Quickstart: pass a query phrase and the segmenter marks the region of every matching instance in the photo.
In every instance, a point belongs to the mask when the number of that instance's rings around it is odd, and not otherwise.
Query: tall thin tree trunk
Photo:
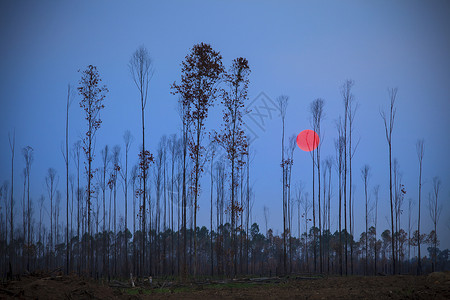
[[[347,105],[345,109],[345,114],[344,119],[345,117],[344,126],[344,178],[343,189],[344,211],[344,219],[345,241],[345,275],[348,275],[348,242],[347,221],[347,198],[346,193],[347,179],[347,125],[346,127],[347,119]]]
[[[175,263],[174,262],[175,258],[174,243],[174,176],[175,158],[176,152],[175,154],[176,146],[176,136],[174,135],[173,134],[171,146],[172,150],[171,157],[172,161],[171,168],[171,273],[172,277],[174,274],[175,268],[174,270]]]
[[[27,270],[30,271],[30,255],[31,235],[31,212],[30,193],[30,181],[31,163],[30,166],[27,172],[27,220],[28,228],[27,232],[28,236],[27,241],[28,239],[27,248]]]
[[[314,272],[318,271],[317,270],[317,259],[316,230],[316,220],[315,215],[316,217],[315,206],[315,157],[313,152],[312,157],[313,176],[312,185],[312,191],[313,211],[313,246],[314,266]]]
[[[215,275],[214,274],[214,264],[213,245],[213,222],[212,224],[213,216],[213,172],[214,158],[214,154],[213,152],[211,159],[210,183],[210,250],[211,270],[211,276]]]
[[[128,267],[128,218],[128,152],[130,144],[130,140],[128,138],[128,142],[126,139],[125,142],[125,179],[124,177],[125,185],[125,227],[124,232],[125,254],[125,266],[124,271],[125,269],[124,275],[126,276],[127,275]]]
[[[324,272],[323,271],[323,263],[322,244],[322,237],[321,216],[321,202],[320,193],[321,189],[320,174],[320,149],[318,145],[317,152],[317,160],[318,180],[318,200],[319,230],[319,259],[320,273]]]
[[[145,206],[146,198],[146,173],[145,166],[142,167],[144,168],[142,178],[143,176],[143,187],[142,210],[142,247],[141,252],[142,250],[141,267],[141,274],[140,274],[143,278],[145,275],[145,251],[146,245],[145,241],[146,237],[146,224],[145,220],[146,212],[146,204]],[[142,125],[142,149],[144,160],[145,160],[145,134],[144,111],[144,102],[143,95],[141,92],[141,103]]]
[[[331,160],[328,166],[329,177],[328,184],[328,226],[330,237],[328,240],[328,261],[327,259],[328,267],[328,271],[330,267],[330,248],[331,230],[331,173],[332,165]]]
[[[246,242],[246,274],[249,274],[249,264],[248,260],[249,250],[249,240],[250,242],[249,235],[249,229],[250,209],[250,193],[249,176],[250,164],[249,157],[250,153],[248,150],[247,155],[247,205],[246,234],[247,241]]]
[[[389,166],[390,172],[389,176],[390,180],[389,184],[390,192],[390,201],[391,213],[390,211],[391,217],[391,228],[392,232],[391,237],[392,247],[392,256],[393,270],[393,274],[395,274],[396,273],[395,268],[396,263],[395,260],[395,246],[394,219],[394,215],[393,217],[394,210],[393,206],[392,183],[392,149],[390,141],[389,143]]]
[[[79,168],[79,164],[80,152],[79,154],[80,148],[78,143],[76,147],[77,155],[76,153],[77,162],[76,167],[77,165],[77,228],[78,254],[79,258],[78,263],[78,275],[82,274],[81,273],[81,248],[80,229],[80,199],[81,194],[80,187],[80,183],[79,179],[80,175]]]
[[[233,156],[231,167],[231,199],[232,203],[231,204],[232,208],[231,219],[231,231],[232,229],[231,236],[232,246],[233,268],[233,276],[236,276],[237,272],[236,251],[236,247],[235,222],[236,215],[235,208],[235,185],[234,187],[235,179],[235,161]]]
[[[417,237],[418,253],[418,257],[417,274],[419,275],[422,273],[421,260],[420,241],[421,243],[420,234],[421,206],[421,202],[422,172],[422,164],[424,151],[424,142],[423,140],[419,140],[416,145],[417,154],[419,159],[419,184],[418,211],[418,227],[417,231],[418,233]]]
[[[69,217],[68,219],[69,213],[69,170],[68,141],[69,111],[71,91],[71,87],[69,83],[68,87],[68,91],[66,107],[66,126],[65,130],[66,140],[65,154],[66,176],[66,274],[69,274],[69,242],[70,244],[69,237]]]
[[[13,210],[14,204],[14,166],[15,144],[15,129],[14,131],[12,140],[11,142],[11,138],[9,135],[9,143],[11,151],[11,187],[10,210],[10,262],[9,262],[11,269],[11,276],[13,276],[15,264],[15,254],[14,231],[14,208]]]
[[[117,218],[116,217],[116,184],[117,176],[116,174],[114,181],[114,218],[113,222],[114,226],[114,231],[113,235],[114,241],[114,276],[118,275],[117,274],[117,239],[116,222]],[[114,172],[117,174],[117,171]]]
[[[351,103],[352,105],[351,99],[349,102],[349,158],[349,206],[352,207],[352,172],[352,159],[353,155],[352,142],[352,128],[354,115],[353,113]],[[350,244],[350,262],[351,274],[352,276],[354,272],[353,257],[353,247],[354,235],[353,237],[354,231],[353,233],[354,229],[352,222],[352,216],[354,219],[354,215],[352,215],[352,209],[350,209],[349,213],[349,217],[350,221],[349,226],[350,233],[352,237]]]
[[[183,266],[182,270],[184,279],[187,275],[187,224],[186,215],[187,211],[186,176],[186,171],[187,141],[187,126],[183,119],[183,183],[182,187],[183,191],[182,199],[183,205],[182,203],[183,209],[182,213],[183,241]]]
[[[167,274],[166,270],[167,264],[167,258],[166,260],[167,254],[166,252],[167,244],[166,234],[167,230],[167,224],[166,220],[167,214],[167,199],[166,194],[167,196],[166,190],[167,192],[166,183],[166,151],[164,146],[163,155],[163,199],[164,203],[163,230],[163,236],[162,234],[163,242],[163,274]]]

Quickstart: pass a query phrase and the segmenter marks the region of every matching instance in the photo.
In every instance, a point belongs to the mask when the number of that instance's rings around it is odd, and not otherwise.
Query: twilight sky
[[[418,138],[425,138],[422,232],[430,233],[431,223],[427,207],[428,193],[432,191],[432,177],[439,176],[442,182],[439,199],[443,209],[438,227],[441,248],[450,248],[450,180],[448,152],[450,141],[448,134],[450,126],[450,5],[448,1],[228,1],[1,1],[0,6],[0,183],[10,180],[10,158],[8,132],[16,131],[15,188],[15,202],[21,201],[24,161],[20,150],[28,144],[34,148],[34,161],[31,172],[31,190],[33,201],[46,192],[44,178],[49,167],[56,168],[60,177],[58,189],[64,194],[65,171],[61,148],[64,138],[66,89],[68,82],[76,86],[81,75],[76,71],[92,64],[97,66],[104,83],[110,90],[101,115],[103,123],[97,135],[97,160],[93,163],[99,166],[100,150],[106,144],[123,146],[122,133],[129,128],[135,138],[130,154],[132,165],[136,162],[140,133],[139,98],[127,66],[129,59],[138,46],[146,45],[154,62],[155,71],[151,83],[146,114],[147,140],[151,151],[155,153],[160,137],[178,132],[181,123],[175,109],[177,97],[170,94],[170,84],[180,80],[180,64],[193,45],[200,42],[209,43],[222,54],[224,65],[228,67],[234,58],[242,56],[248,59],[251,69],[248,103],[261,104],[260,92],[273,101],[281,94],[290,96],[286,121],[286,136],[297,135],[301,130],[310,128],[309,104],[317,97],[325,99],[325,119],[323,123],[322,157],[335,156],[334,141],[337,135],[335,121],[344,112],[339,88],[347,78],[355,81],[353,92],[359,107],[355,120],[354,138],[360,141],[353,163],[357,239],[363,228],[363,185],[359,171],[364,164],[371,165],[370,190],[377,184],[381,184],[378,223],[381,229],[388,228],[389,187],[388,152],[383,123],[379,111],[389,105],[387,87],[398,87],[397,114],[393,135],[393,157],[398,159],[403,182],[407,191],[401,227],[407,227],[407,199],[412,198],[415,203],[412,220],[417,220],[418,178],[418,163],[415,144]],[[269,226],[279,233],[282,227],[280,148],[281,144],[281,120],[277,112],[260,127],[247,115],[247,126],[259,136],[250,144],[254,155],[251,167],[251,181],[255,190],[253,218],[264,229],[263,206],[270,208]],[[303,181],[305,191],[312,195],[311,160],[309,154],[296,148],[294,158],[293,182]],[[78,95],[70,110],[70,143],[77,141],[86,129]],[[205,179],[200,200],[199,225],[209,225],[209,185]],[[207,130],[214,129],[220,122],[221,105],[217,104],[211,112]],[[333,179],[333,229],[337,222],[337,175],[334,168]]]

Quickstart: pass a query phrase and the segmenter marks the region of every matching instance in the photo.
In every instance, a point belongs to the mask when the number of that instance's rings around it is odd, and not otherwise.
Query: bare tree
[[[80,256],[81,252],[80,241],[80,224],[81,226],[80,214],[81,210],[80,209],[81,194],[80,185],[80,168],[81,146],[81,141],[77,141],[73,146],[72,150],[72,154],[77,172],[77,188],[76,192],[77,196],[77,227],[78,255]],[[78,272],[80,275],[80,269],[81,263],[79,260],[78,265]]]
[[[133,138],[130,131],[128,130],[124,133],[123,137],[125,146],[125,169],[123,173],[123,169],[121,173],[124,183],[124,196],[125,204],[124,202],[125,208],[125,221],[124,234],[125,242],[125,263],[124,274],[127,274],[128,266],[128,235],[127,237],[128,231],[127,223],[128,211],[128,200],[127,202],[128,196],[128,155]]]
[[[318,176],[318,192],[319,230],[319,257],[320,273],[324,272],[323,271],[322,241],[321,215],[321,202],[320,193],[321,189],[320,174],[320,154],[321,143],[314,140],[313,145],[316,145],[317,142],[316,161]],[[324,117],[323,106],[324,108],[324,100],[320,98],[316,98],[311,104],[310,109],[312,116],[313,129],[318,135],[319,139],[323,139],[321,132],[321,123]],[[314,187],[313,188],[313,204],[314,202]],[[314,139],[317,137],[314,134]],[[314,185],[314,179],[312,184]],[[314,204],[313,206],[313,212],[314,210]],[[314,242],[314,247],[316,245]],[[314,156],[314,153],[311,154]]]
[[[344,210],[344,219],[345,241],[345,274],[348,275],[348,243],[347,220],[347,159],[347,120],[349,116],[349,106],[353,99],[353,95],[351,91],[354,84],[354,80],[346,80],[341,88],[341,94],[343,98],[344,110],[343,135],[344,148],[343,155],[343,188]],[[349,205],[349,211],[351,208]]]
[[[439,221],[440,215],[442,211],[442,203],[440,206],[438,203],[438,198],[441,182],[440,177],[433,177],[433,195],[429,197],[429,201],[428,205],[430,216],[434,226],[434,235],[430,234],[431,236],[430,243],[433,244],[433,267],[432,269],[433,273],[436,269],[437,251],[438,240],[437,237],[437,224]]]
[[[104,108],[103,102],[108,91],[105,85],[99,86],[101,80],[96,67],[92,65],[89,65],[86,70],[82,71],[82,77],[79,83],[78,91],[82,98],[80,102],[80,106],[85,111],[88,128],[86,132],[86,136],[83,139],[83,147],[87,162],[86,174],[87,176],[87,192],[88,234],[91,234],[91,195],[95,192],[91,185],[92,178],[95,171],[92,167],[92,162],[95,156],[93,151],[95,138],[95,135],[101,124],[101,120],[99,114],[100,110]],[[88,272],[92,271],[93,263],[93,254],[92,239],[89,239],[90,243],[90,251],[88,257]]]
[[[411,272],[411,252],[410,254],[411,246],[411,240],[412,240],[411,236],[412,226],[413,226],[411,222],[411,213],[412,207],[414,203],[412,197],[408,198],[408,271]]]
[[[306,262],[306,271],[310,271],[309,264],[308,245],[308,224],[311,220],[308,216],[311,205],[311,204],[308,198],[308,193],[306,192],[303,196],[302,206],[304,212],[302,216],[305,220],[305,237],[304,254],[306,258],[304,261]]]
[[[283,217],[283,262],[284,272],[287,273],[287,265],[286,254],[287,256],[286,247],[287,247],[286,242],[287,213],[287,208],[286,177],[286,169],[287,165],[285,161],[285,152],[286,150],[284,145],[285,131],[285,119],[288,102],[289,97],[285,95],[280,95],[277,99],[278,104],[282,121],[282,132],[281,143],[282,141],[281,147],[282,151],[281,152],[282,182],[282,195]]]
[[[211,143],[210,148],[210,155],[211,159],[210,166],[210,248],[211,270],[211,276],[215,275],[214,274],[214,264],[213,245],[213,233],[212,235],[213,229],[213,189],[214,185],[213,176],[214,158],[216,153],[216,148],[214,143]]]
[[[365,249],[365,275],[369,274],[368,273],[368,232],[369,234],[368,227],[368,183],[370,172],[370,166],[368,165],[364,165],[361,170],[361,176],[364,183],[365,203],[365,224],[366,228]]]
[[[73,100],[74,91],[70,84],[68,84],[66,104],[66,113],[65,136],[65,151],[66,152],[62,151],[65,163],[66,169],[66,274],[69,274],[69,249],[71,248],[69,245],[70,242],[69,237],[69,226],[68,228],[69,220],[69,139],[68,135],[69,127],[69,108]]]
[[[377,226],[378,214],[377,216],[378,210],[379,191],[380,186],[378,185],[376,185],[373,190],[374,191],[375,201],[375,210],[374,221],[375,235],[375,239],[374,258],[374,269],[375,275],[377,272],[377,242],[376,244],[377,238]]]
[[[353,237],[354,225],[353,227],[354,214],[352,214],[353,207],[352,200],[352,192],[353,188],[352,181],[352,160],[357,148],[359,144],[359,138],[353,149],[352,146],[352,136],[354,124],[354,120],[358,106],[358,102],[353,108],[354,97],[352,96],[349,100],[348,106],[349,106],[348,112],[349,130],[348,134],[349,136],[349,182],[349,206],[352,208],[349,210],[350,228],[350,233]],[[353,275],[354,270],[353,265],[353,241],[350,245],[350,254],[351,274]]]
[[[180,201],[182,198],[182,188],[180,188],[182,184],[183,166],[182,156],[183,148],[183,137],[178,138],[177,139],[175,135],[175,150],[177,161],[177,173],[175,181],[176,185],[176,191],[177,195],[176,199],[177,207],[177,248],[176,252],[177,260],[177,274],[180,275],[181,273],[181,248],[180,244],[181,236],[181,229],[182,217],[181,213],[182,209],[182,204]]]
[[[404,199],[404,195],[406,194],[406,190],[403,185],[401,181],[402,179],[402,175],[400,171],[398,160],[395,157],[394,162],[393,172],[394,190],[394,208],[395,230],[394,234],[396,237],[395,242],[396,260],[398,264],[397,268],[399,273],[401,273],[401,268],[402,258],[400,257],[403,253],[403,250],[400,244],[400,235],[405,232],[401,230],[401,215],[403,211],[402,207]]]
[[[338,220],[339,226],[339,272],[342,277],[343,272],[342,259],[342,226],[341,224],[342,220],[342,216],[341,212],[342,208],[342,194],[343,160],[343,154],[345,146],[345,141],[342,130],[342,121],[340,118],[338,122],[337,121],[338,138],[335,142],[336,154],[336,163],[338,171],[339,181],[338,189],[339,191],[339,222]]]
[[[330,236],[331,234],[331,185],[332,167],[333,163],[332,158],[330,155],[325,161],[325,165],[328,170],[328,189],[326,208],[327,206],[327,214],[328,220],[326,220],[327,224],[327,228],[329,232]],[[329,274],[330,266],[330,238],[328,238],[327,241],[327,271]],[[324,201],[325,199],[325,192],[324,194]]]
[[[161,141],[163,145],[162,154],[163,163],[162,161],[163,171],[163,190],[162,188],[163,196],[164,207],[163,218],[163,241],[162,239],[163,245],[163,257],[162,261],[163,265],[163,270],[162,268],[163,273],[166,273],[167,261],[166,256],[167,258],[167,249],[167,240],[165,236],[165,234],[167,230],[167,183],[166,179],[167,179],[166,173],[167,157],[167,148],[168,148],[167,144],[168,144],[166,135],[161,136]]]
[[[144,276],[146,267],[145,260],[146,252],[145,254],[146,224],[145,218],[146,212],[145,202],[146,200],[146,182],[149,165],[153,160],[153,158],[149,151],[145,150],[145,126],[144,113],[147,102],[147,99],[150,80],[153,74],[153,63],[147,50],[144,46],[140,46],[133,54],[130,60],[129,65],[130,71],[134,82],[139,91],[140,97],[142,129],[142,149],[139,155],[140,161],[141,174],[143,182],[142,197],[142,253],[141,260],[143,273],[140,275]]]
[[[174,200],[175,202],[174,195],[175,191],[174,186],[176,176],[175,175],[175,162],[177,161],[179,153],[178,152],[178,139],[176,134],[171,134],[170,138],[168,143],[171,156],[171,178],[170,185],[171,217],[171,272],[174,276],[174,267],[175,263],[174,262],[175,258],[174,243]]]
[[[246,219],[246,239],[247,237],[246,244],[246,273],[249,274],[249,242],[250,244],[249,237],[249,225],[252,212],[252,203],[251,205],[252,190],[250,186],[250,153],[249,146],[251,145],[248,145],[247,152],[247,160],[246,165],[247,163],[246,174],[246,190],[247,188],[246,198],[247,202],[246,209],[247,214]],[[294,138],[294,145],[295,143],[295,136]]]
[[[387,140],[389,151],[389,181],[390,197],[391,219],[391,228],[392,236],[391,234],[392,250],[392,258],[393,274],[397,273],[396,272],[396,266],[395,249],[394,218],[393,192],[392,187],[392,134],[394,126],[395,117],[396,111],[395,102],[397,94],[397,88],[387,89],[390,97],[390,106],[389,115],[387,115],[385,111],[381,110],[380,114],[384,122],[386,138]]]
[[[43,212],[45,198],[42,194],[39,198],[38,202],[39,204],[39,228],[38,237],[39,243],[41,243],[45,244],[45,243],[42,238],[41,232],[42,226],[42,210]],[[40,247],[40,249],[38,249],[38,255],[43,255],[44,247]],[[42,252],[39,250],[42,249]]]
[[[217,218],[216,216],[217,223],[217,227],[216,254],[217,258],[218,274],[224,274],[225,266],[224,243],[224,209],[225,187],[225,165],[223,160],[219,160],[216,164],[216,202]]]
[[[420,241],[421,243],[420,235],[420,231],[421,209],[421,199],[422,177],[422,170],[424,151],[424,140],[422,139],[417,141],[416,146],[416,150],[418,158],[419,164],[419,177],[418,190],[419,194],[418,201],[418,236],[417,242],[418,252],[418,257],[417,274],[419,275],[422,273],[420,247]]]
[[[22,151],[25,161],[25,167],[27,179],[27,222],[28,226],[27,233],[27,270],[29,271],[30,258],[31,236],[31,213],[30,190],[30,180],[31,166],[33,162],[34,159],[33,148],[29,146],[26,146]],[[25,241],[25,237],[24,235],[24,239]]]
[[[26,244],[25,246],[26,238],[26,233],[27,225],[26,221],[27,217],[26,208],[27,208],[26,201],[26,192],[27,174],[27,170],[25,167],[23,170],[23,177],[24,181],[23,188],[22,207],[22,211],[23,235],[22,248],[26,250]],[[22,270],[25,263],[25,255],[22,254]]]
[[[103,256],[103,270],[104,274],[109,274],[108,266],[109,262],[106,253],[107,244],[106,217],[106,173],[110,159],[109,154],[109,146],[105,144],[105,147],[101,150],[102,166],[102,176],[100,184],[100,187],[102,191],[103,209],[103,251],[104,249]]]
[[[133,248],[133,273],[136,273],[137,265],[136,236],[136,220],[137,216],[136,211],[136,200],[138,196],[137,194],[136,196],[136,182],[138,178],[138,166],[134,165],[132,169],[130,177],[131,181],[133,200],[133,244],[132,242]]]
[[[183,235],[183,250],[182,252],[183,256],[181,269],[179,268],[185,278],[187,274],[187,221],[186,217],[187,209],[187,180],[186,176],[187,170],[187,158],[188,136],[189,130],[191,125],[190,110],[190,104],[188,101],[184,101],[181,96],[178,101],[178,105],[179,113],[182,123],[182,135],[180,143],[182,155],[182,210],[181,214]]]
[[[301,182],[297,182],[296,184],[295,191],[295,195],[297,206],[298,229],[298,239],[300,242],[301,238],[301,210],[302,198],[303,186]]]
[[[155,231],[157,235],[160,231],[160,226],[161,222],[160,213],[161,207],[160,203],[161,199],[161,194],[164,193],[163,181],[164,179],[163,169],[165,164],[164,157],[166,145],[165,147],[165,135],[160,140],[157,150],[155,164],[156,169],[154,173],[155,186],[156,192],[155,225]],[[165,267],[165,258],[163,253],[162,258],[163,267]],[[159,253],[160,242],[156,241],[158,249],[157,250]],[[159,262],[157,262],[157,266],[159,266]],[[164,225],[165,227],[165,222]],[[164,244],[165,246],[165,241]]]
[[[14,166],[15,144],[15,129],[12,136],[12,140],[10,134],[8,134],[10,150],[11,150],[11,182],[10,215],[10,262],[9,264],[11,276],[13,275],[14,270],[12,269],[14,265],[15,252],[14,243]]]
[[[50,231],[51,229],[50,236],[50,252],[52,252],[53,248],[53,197],[56,191],[57,183],[58,179],[56,177],[56,170],[52,168],[50,168],[49,167],[47,176],[45,180],[46,182],[47,190],[49,195],[50,201]]]
[[[56,247],[59,243],[59,233],[58,235],[59,227],[59,217],[60,211],[61,197],[61,193],[58,189],[56,192],[55,209],[54,208],[55,231],[55,245]],[[56,253],[56,248],[55,251]]]
[[[114,275],[117,275],[117,243],[118,245],[117,238],[117,226],[116,228],[117,218],[116,214],[117,208],[116,198],[117,190],[117,180],[118,174],[120,171],[119,159],[120,153],[120,146],[116,145],[113,149],[113,154],[112,158],[113,162],[113,177],[112,175],[113,181],[112,181],[114,188],[114,218],[113,222],[114,228]]]
[[[286,188],[287,200],[286,198],[287,206],[288,225],[289,245],[289,272],[292,273],[292,234],[291,227],[292,213],[291,188],[291,180],[293,161],[294,163],[293,157],[294,151],[297,146],[296,141],[296,136],[292,135],[289,139],[288,145],[286,150],[287,154],[287,158],[285,163],[286,165]]]
[[[70,235],[69,233],[70,245],[71,249],[70,250],[70,267],[69,265],[70,270],[73,270],[74,262],[74,253],[72,245],[73,239],[73,223],[74,197],[75,181],[74,174],[70,174],[69,177],[69,181],[71,189],[71,195],[70,214]]]
[[[5,180],[0,188],[0,201],[3,200],[4,208],[0,203],[0,233],[2,236],[2,259],[1,263],[4,267],[4,271],[6,269],[8,249],[8,228],[9,210],[10,210],[9,206],[8,191],[9,189],[8,182]],[[9,269],[7,273],[7,277],[11,277],[11,259],[9,262]],[[3,215],[1,211],[3,207],[5,211],[5,220],[3,224]],[[4,223],[4,229],[1,228]],[[10,242],[10,248],[12,245]]]

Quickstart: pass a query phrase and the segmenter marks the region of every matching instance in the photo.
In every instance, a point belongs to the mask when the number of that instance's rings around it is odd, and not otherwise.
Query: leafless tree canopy
[[[146,107],[149,85],[149,83],[153,75],[154,70],[153,67],[153,62],[149,55],[148,51],[144,46],[140,46],[133,54],[130,60],[129,65],[130,72],[134,82],[139,91],[141,95],[141,100],[142,110]]]

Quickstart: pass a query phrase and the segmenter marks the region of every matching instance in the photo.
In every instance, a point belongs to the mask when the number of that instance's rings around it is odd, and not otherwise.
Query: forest
[[[171,85],[172,96],[178,98],[177,111],[180,122],[180,132],[161,136],[156,149],[150,149],[145,121],[154,100],[148,97],[155,65],[147,49],[142,45],[132,54],[128,63],[130,77],[136,88],[133,104],[140,109],[141,132],[117,133],[118,146],[96,145],[96,137],[102,134],[101,112],[108,109],[108,88],[96,66],[90,65],[80,71],[77,86],[67,85],[65,141],[61,148],[65,166],[64,172],[49,167],[44,180],[47,193],[39,196],[30,194],[30,175],[33,171],[34,150],[31,144],[19,149],[15,141],[15,131],[11,130],[8,138],[11,159],[10,178],[4,178],[0,191],[0,272],[4,278],[46,270],[106,279],[137,277],[203,278],[208,276],[232,278],[242,275],[275,276],[300,273],[347,275],[422,274],[450,269],[449,249],[441,250],[437,229],[442,209],[441,180],[437,177],[432,178],[432,191],[427,196],[421,189],[423,182],[422,171],[426,145],[423,139],[418,139],[416,146],[417,160],[413,162],[418,170],[418,205],[414,208],[403,183],[397,160],[391,154],[397,107],[397,88],[390,88],[386,96],[387,109],[379,111],[379,130],[385,133],[389,169],[385,170],[385,185],[388,181],[389,196],[388,200],[379,198],[380,185],[368,186],[372,170],[369,164],[357,169],[351,162],[358,149],[359,139],[352,136],[359,105],[352,92],[354,80],[343,80],[340,90],[342,109],[340,118],[336,121],[333,136],[335,153],[321,153],[322,124],[327,107],[321,97],[310,102],[311,129],[318,135],[317,147],[309,152],[312,189],[295,183],[292,172],[295,165],[293,153],[298,143],[298,136],[285,137],[285,119],[290,97],[282,95],[275,100],[282,126],[279,141],[279,174],[265,174],[280,181],[280,196],[276,201],[282,209],[282,231],[278,234],[268,227],[269,209],[264,207],[264,224],[252,223],[253,208],[257,203],[252,183],[252,145],[243,117],[250,112],[248,90],[251,78],[251,63],[244,57],[235,58],[229,66],[224,65],[221,53],[205,42],[194,45],[181,64],[180,72]],[[84,116],[85,131],[82,140],[69,135],[69,112],[73,109],[81,109]],[[208,214],[210,224],[198,225],[199,199],[200,194],[208,195],[210,203]],[[355,198],[352,187],[355,181],[362,182],[364,191],[364,212],[354,210]],[[208,128],[209,109],[214,105],[222,110],[221,126],[217,128]],[[388,228],[376,223],[379,206],[389,207]],[[365,225],[360,236],[355,235],[355,218],[363,219]],[[434,227],[431,232],[424,232],[420,222],[429,217]],[[14,189],[15,174],[21,174],[23,190]],[[130,147],[139,147],[138,157],[129,157]],[[16,167],[18,159],[26,164],[22,171]]]

